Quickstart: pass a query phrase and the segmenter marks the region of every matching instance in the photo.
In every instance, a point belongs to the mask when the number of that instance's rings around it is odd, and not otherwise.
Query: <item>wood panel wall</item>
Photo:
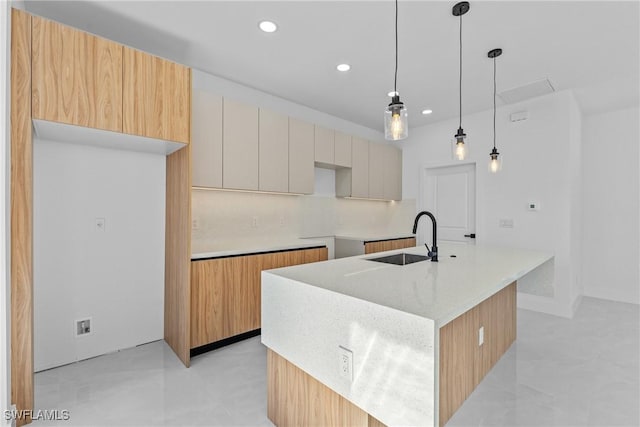
[[[382,423],[299,368],[272,350],[268,348],[267,359],[267,385],[268,395],[267,410],[268,418],[278,427],[316,426],[321,427],[385,427]]]
[[[166,157],[166,207],[165,230],[165,280],[164,335],[165,340],[187,368],[190,364],[190,288],[191,226],[191,146],[187,146]]]
[[[516,281],[489,298],[440,328],[439,391],[439,423],[442,427],[451,417],[516,339]],[[479,346],[478,330],[482,325],[484,329],[484,344]]]
[[[365,245],[365,254],[367,254],[386,251],[400,249],[415,247],[416,245],[416,238],[402,238],[404,239],[384,240],[386,241],[366,242]]]
[[[32,410],[34,403],[33,375],[34,369],[33,346],[33,170],[31,108],[31,18],[29,14],[12,8],[11,19],[11,111],[10,117],[11,127],[11,205],[10,210],[11,232],[11,398],[18,410]],[[17,419],[16,425],[20,426],[31,422],[30,418]]]

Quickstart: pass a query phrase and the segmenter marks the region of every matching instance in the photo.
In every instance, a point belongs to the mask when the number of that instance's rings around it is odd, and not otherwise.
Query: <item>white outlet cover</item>
[[[338,349],[338,367],[340,376],[352,382],[353,380],[353,353],[352,351],[341,346],[339,346]]]
[[[483,326],[479,328],[478,337],[478,345],[481,346],[483,345],[484,341],[484,328]]]
[[[106,227],[106,222],[105,218],[96,218],[95,221],[95,229],[98,231],[105,231]]]

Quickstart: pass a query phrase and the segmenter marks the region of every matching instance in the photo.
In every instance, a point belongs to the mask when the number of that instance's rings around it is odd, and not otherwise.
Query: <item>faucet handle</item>
[[[429,250],[428,244],[425,243],[425,246],[427,250],[427,255],[430,259],[433,255],[433,253],[430,248]]]

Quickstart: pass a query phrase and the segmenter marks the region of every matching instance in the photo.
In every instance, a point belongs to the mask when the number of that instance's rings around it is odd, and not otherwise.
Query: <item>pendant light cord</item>
[[[395,64],[394,87],[394,95],[398,96],[397,95],[397,85],[398,63],[398,0],[395,0]]]
[[[460,46],[459,69],[459,128],[463,127],[462,126],[462,13],[460,16],[460,23],[459,27],[460,32],[459,36],[460,42]]]
[[[493,58],[494,64],[494,77],[493,81],[494,85],[493,98],[493,146],[495,151],[496,145],[496,92],[496,57]]]

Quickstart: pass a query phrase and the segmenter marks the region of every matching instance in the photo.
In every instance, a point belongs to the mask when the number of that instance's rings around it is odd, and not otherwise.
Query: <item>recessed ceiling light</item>
[[[426,110],[422,110],[422,114],[424,115],[428,115],[432,113],[432,110],[428,109],[424,109]]]
[[[336,67],[338,71],[344,72],[349,71],[351,67],[350,66],[349,64],[343,63],[344,64],[340,64]]]
[[[268,21],[261,21],[259,24],[259,28],[263,31],[269,33],[275,32],[277,30],[277,26],[274,22]]]
[[[391,91],[387,93],[389,97],[398,96],[399,94],[399,92],[395,91]]]

